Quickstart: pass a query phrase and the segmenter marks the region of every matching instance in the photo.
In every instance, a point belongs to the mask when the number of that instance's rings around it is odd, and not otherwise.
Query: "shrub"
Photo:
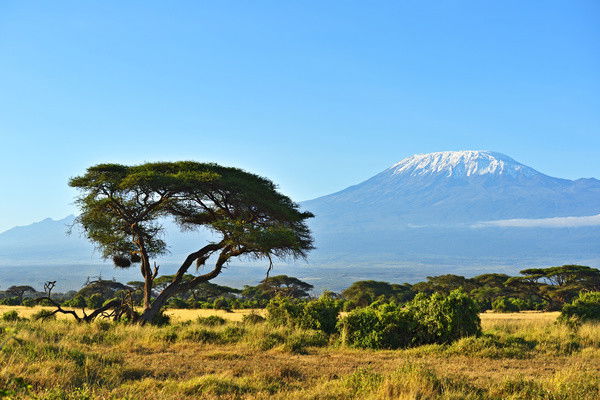
[[[223,325],[227,322],[224,318],[214,315],[210,315],[212,316],[204,317],[199,317],[197,318],[197,322],[202,325],[209,326],[218,326]]]
[[[266,319],[260,315],[256,313],[253,312],[251,313],[243,316],[242,322],[244,323],[251,324],[255,324],[262,323],[266,321]]]
[[[6,305],[13,306],[20,305],[20,301],[18,297],[6,297],[1,299],[0,300],[0,304],[2,305]]]
[[[260,336],[254,343],[259,349],[265,351],[270,349],[285,342],[285,337],[279,333],[275,332],[266,332],[265,334]]]
[[[572,303],[564,305],[559,319],[562,321],[575,320],[579,322],[590,321],[600,321],[600,292],[588,292],[584,293],[580,293],[578,297],[574,299]]]
[[[169,324],[171,319],[169,315],[168,315],[163,312],[161,312],[158,314],[150,321],[152,325],[161,326],[167,325]]]
[[[181,309],[185,309],[190,308],[190,304],[186,301],[183,299],[178,297],[174,297],[174,298],[169,299],[167,306],[171,308]]]
[[[228,326],[220,332],[221,340],[227,343],[235,343],[240,341],[243,337],[247,330],[239,326]]]
[[[287,297],[282,297],[278,296],[269,301],[267,308],[268,316],[267,321],[275,326],[294,326],[298,321],[303,311],[303,304],[298,300]]]
[[[536,341],[527,340],[521,337],[509,335],[501,336],[490,334],[485,334],[478,337],[471,336],[463,338],[455,342],[446,349],[446,353],[461,355],[467,354],[472,357],[481,357],[497,359],[502,358],[527,358],[531,356],[531,352],[535,349]]]
[[[520,311],[519,305],[511,298],[502,296],[495,299],[492,303],[492,309],[497,312],[515,312]]]
[[[49,310],[43,309],[31,315],[31,319],[34,320],[39,320],[56,319],[56,314]]]
[[[2,319],[3,321],[12,322],[21,320],[17,311],[15,310],[11,310],[13,311],[8,311],[2,314]]]
[[[159,332],[155,333],[155,337],[161,340],[169,343],[173,343],[177,341],[178,337],[178,333],[176,329],[173,327],[169,327],[168,329],[157,331]]]
[[[414,345],[441,343],[449,343],[457,339],[468,336],[478,335],[481,331],[477,304],[463,292],[459,290],[451,292],[448,296],[437,293],[429,297],[423,294],[419,294],[410,302],[405,307],[391,304],[385,304],[378,307],[368,307],[354,310],[339,322],[343,343],[353,347],[380,349],[385,348],[389,349],[406,347]]]
[[[191,329],[193,330],[188,330],[183,333],[182,338],[186,340],[203,343],[220,343],[222,340],[220,334],[212,330],[204,329]]]
[[[418,322],[417,332],[413,341],[415,345],[438,343],[449,343],[460,338],[480,334],[481,328],[478,306],[471,298],[459,289],[451,292],[446,296],[440,293],[435,293],[430,298],[422,294],[417,295],[408,305],[409,310],[413,313],[414,320]]]
[[[36,303],[35,299],[30,298],[26,298],[22,301],[22,305],[25,306],[29,307],[33,307],[37,304]]]
[[[346,344],[353,347],[379,349],[390,349],[408,347],[411,343],[416,324],[411,313],[404,309],[399,309],[392,306],[384,306],[379,309],[373,307],[359,308],[352,311],[346,317],[342,319],[338,325],[342,334],[342,341]]]
[[[267,306],[268,316],[268,321],[275,326],[279,326],[300,327],[306,329],[320,330],[328,334],[335,333],[340,308],[341,304],[326,293],[318,299],[307,302],[287,297],[276,297],[271,300]]]
[[[304,305],[302,312],[299,318],[298,324],[301,328],[319,330],[332,335],[336,330],[336,326],[340,308],[339,302],[325,294],[318,299],[310,301]]]
[[[231,311],[231,306],[230,302],[227,298],[223,297],[218,297],[220,298],[215,299],[213,303],[213,305],[214,309],[218,309],[227,311]]]
[[[63,303],[64,306],[78,308],[82,308],[87,306],[87,304],[86,299],[81,295],[79,294],[68,300],[64,302]]]

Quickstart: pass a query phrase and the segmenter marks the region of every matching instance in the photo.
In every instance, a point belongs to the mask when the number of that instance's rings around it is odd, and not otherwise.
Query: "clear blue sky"
[[[242,167],[272,178],[286,194],[299,201],[336,191],[365,179],[412,153],[465,149],[497,150],[550,175],[570,178],[600,176],[600,1],[303,1],[279,1],[7,1],[0,2],[0,230],[49,217],[58,218],[74,212],[73,191],[66,187],[68,178],[99,162],[135,163],[150,160],[195,159]]]

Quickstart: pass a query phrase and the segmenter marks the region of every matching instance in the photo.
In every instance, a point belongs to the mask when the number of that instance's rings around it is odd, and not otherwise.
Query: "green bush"
[[[7,297],[0,299],[0,304],[3,305],[13,306],[20,305],[20,301],[18,297]]]
[[[455,342],[446,349],[447,354],[463,355],[467,354],[471,357],[482,357],[495,359],[506,358],[519,358],[521,359],[531,357],[531,354],[535,348],[536,342],[531,340],[527,340],[521,337],[509,335],[501,336],[490,334],[484,334],[478,337],[472,336],[463,338]]]
[[[237,326],[226,326],[220,333],[221,338],[223,342],[230,343],[235,343],[240,341],[243,337],[246,331],[243,327]]]
[[[78,308],[82,308],[87,306],[87,304],[86,300],[82,295],[78,294],[77,295],[70,299],[64,302],[63,303],[64,306]]]
[[[155,335],[155,337],[161,340],[169,343],[173,343],[177,341],[178,337],[178,331],[175,327],[171,326],[166,329],[158,331]]]
[[[169,315],[168,315],[163,312],[161,312],[158,314],[150,321],[152,325],[159,326],[164,326],[170,324],[171,319]]]
[[[600,321],[600,292],[586,292],[584,293],[580,293],[578,297],[574,299],[572,303],[564,305],[559,319],[562,321],[575,320],[579,322],[590,321]]]
[[[12,322],[18,321],[21,320],[17,311],[15,310],[11,310],[13,311],[8,311],[4,313],[3,313],[1,318],[3,321]]]
[[[257,345],[259,349],[264,351],[268,350],[285,342],[285,337],[279,333],[275,332],[268,332],[262,335],[255,341],[255,345]]]
[[[285,350],[295,354],[307,354],[306,348],[310,346],[321,347],[328,345],[328,340],[326,334],[321,331],[309,331],[300,331],[290,335],[291,336],[286,337],[283,348]]]
[[[268,316],[267,318],[268,322],[275,326],[295,326],[302,314],[303,310],[303,303],[295,299],[277,296],[269,301],[267,308]]]
[[[262,323],[266,321],[266,319],[260,315],[256,313],[253,312],[251,313],[243,316],[242,322],[244,323],[251,324],[255,324]]]
[[[413,313],[414,320],[418,322],[417,332],[413,341],[415,345],[438,343],[449,343],[463,337],[481,334],[481,327],[478,307],[474,300],[461,290],[457,289],[446,295],[435,293],[429,297],[422,294],[417,295],[408,305],[409,310]]]
[[[22,301],[22,305],[25,306],[29,307],[33,307],[37,304],[35,300],[36,299],[30,298],[26,298]]]
[[[204,317],[198,317],[197,320],[198,323],[205,326],[218,326],[223,325],[227,322],[224,318],[214,315],[210,315],[212,316]]]
[[[340,303],[330,296],[325,294],[318,299],[307,302],[304,306],[299,318],[298,325],[303,328],[323,331],[328,334],[333,334],[336,330],[336,326],[340,309]]]
[[[273,325],[278,326],[300,327],[306,329],[320,330],[328,334],[336,332],[336,326],[341,304],[329,295],[325,294],[318,299],[306,302],[301,300],[285,297],[275,297],[267,305],[268,316],[267,320]]]
[[[218,332],[212,330],[204,329],[191,329],[193,330],[188,330],[183,333],[182,338],[186,340],[203,343],[218,343],[222,342],[222,339]]]
[[[185,300],[181,298],[177,297],[175,297],[168,300],[167,306],[170,308],[181,309],[185,309],[190,308],[190,304]]]
[[[391,349],[407,347],[411,344],[416,325],[412,315],[408,310],[397,308],[393,306],[385,305],[379,308],[369,307],[355,309],[340,321],[338,325],[342,334],[342,342],[353,347],[379,349]]]
[[[520,311],[519,305],[515,301],[515,299],[507,297],[502,296],[495,299],[492,303],[492,309],[497,312],[515,312]]]
[[[378,307],[368,307],[354,310],[339,322],[339,327],[342,334],[342,342],[349,346],[362,348],[387,349],[402,348],[417,345],[439,343],[449,343],[460,338],[480,334],[481,330],[477,304],[462,291],[456,290],[445,296],[437,293],[429,297],[423,294],[419,294],[410,302],[403,306],[391,304],[384,304]]]
[[[213,305],[214,309],[218,309],[227,311],[231,311],[231,306],[230,302],[227,298],[223,297],[218,297],[220,298],[215,299],[213,303]]]

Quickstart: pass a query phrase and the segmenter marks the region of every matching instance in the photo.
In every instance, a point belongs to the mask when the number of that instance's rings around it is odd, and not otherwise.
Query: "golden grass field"
[[[595,399],[600,398],[600,324],[586,324],[575,330],[554,323],[558,313],[541,313],[481,314],[484,335],[477,338],[465,338],[449,345],[429,345],[405,350],[383,351],[350,349],[340,346],[334,337],[328,339],[315,332],[288,328],[274,328],[265,323],[251,324],[240,322],[243,315],[253,311],[171,310],[173,324],[165,327],[135,326],[99,321],[89,324],[78,324],[63,318],[53,321],[0,321],[0,392],[13,399],[319,399]],[[217,314],[230,321],[221,326],[207,327],[196,321],[197,317]],[[0,307],[0,313],[16,309],[23,318],[38,310],[25,307]]]
[[[242,321],[244,315],[255,313],[262,315],[266,314],[265,309],[241,309],[228,312],[223,310],[203,309],[169,309],[164,313],[171,317],[174,322],[192,321],[200,317],[204,317],[216,315],[233,322],[238,322]],[[488,312],[480,314],[483,326],[490,323],[498,323],[504,321],[508,322],[521,321],[526,321],[529,323],[549,323],[554,322],[560,313],[558,312],[547,312],[525,311],[516,313],[500,313]],[[19,306],[10,306],[0,305],[0,314],[8,311],[15,310],[23,317],[28,318],[33,314],[40,311],[41,309],[54,310],[54,307],[49,307],[37,306],[33,307]],[[71,315],[58,314],[57,317],[63,319],[72,319]]]
[[[237,322],[242,321],[243,316],[248,314],[255,313],[264,314],[266,310],[260,309],[254,310],[248,309],[238,310],[234,310],[231,312],[227,312],[223,310],[203,309],[169,309],[164,313],[173,318],[173,322],[179,322],[195,320],[199,317],[205,317],[213,315],[217,315],[230,321]],[[43,309],[50,310],[54,310],[54,307],[44,306],[26,307],[28,306],[8,306],[0,305],[0,314],[8,311],[15,310],[23,317],[28,318],[35,313]],[[73,318],[71,315],[63,314],[57,314],[57,318],[69,320]],[[81,310],[65,307],[68,310],[74,310],[81,315]]]

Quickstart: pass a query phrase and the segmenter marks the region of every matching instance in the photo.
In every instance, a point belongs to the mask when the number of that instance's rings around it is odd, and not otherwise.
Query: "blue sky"
[[[75,211],[72,201],[75,193],[66,186],[68,178],[99,162],[134,163],[153,160],[196,159],[241,167],[272,178],[286,194],[299,201],[333,192],[367,178],[410,154],[444,150],[485,149],[499,151],[550,175],[569,178],[600,176],[600,1],[472,1],[334,1],[296,2],[268,1],[160,2],[2,1],[0,9],[0,231],[48,217],[60,218]]]

